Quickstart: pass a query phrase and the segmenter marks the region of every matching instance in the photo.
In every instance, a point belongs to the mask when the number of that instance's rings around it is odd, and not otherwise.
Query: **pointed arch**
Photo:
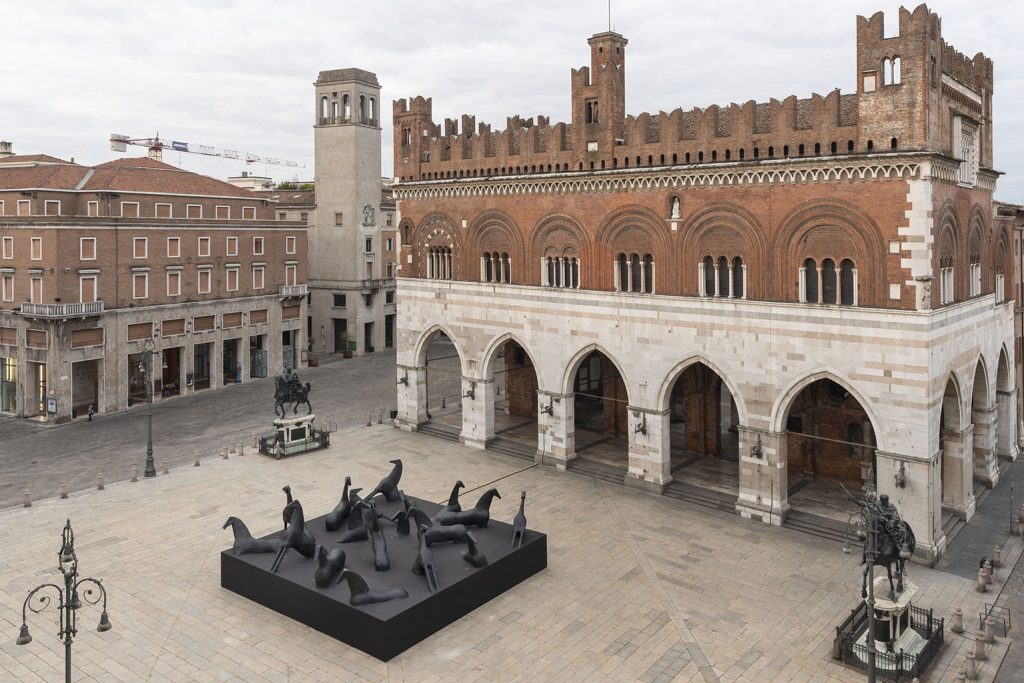
[[[508,341],[513,341],[521,347],[530,359],[534,367],[539,378],[543,376],[541,373],[541,366],[539,362],[540,357],[531,352],[529,346],[524,342],[520,336],[512,332],[505,332],[493,338],[486,346],[481,356],[479,367],[482,371],[483,378],[492,378],[494,370],[493,365],[497,357],[498,351],[503,348]]]
[[[413,357],[417,367],[423,367],[425,363],[427,350],[431,342],[436,334],[440,333],[450,339],[459,357],[460,370],[463,374],[467,374],[467,357],[457,337],[453,335],[448,327],[442,324],[434,324],[421,333],[414,347]]]
[[[972,378],[971,411],[992,409],[992,395],[991,386],[988,369],[983,355],[979,355]]]
[[[855,398],[867,415],[876,438],[877,447],[882,447],[878,440],[882,432],[880,428],[881,422],[874,409],[872,404],[858,388],[854,382],[842,373],[830,368],[820,368],[803,375],[789,383],[778,396],[773,406],[770,421],[770,430],[777,433],[785,431],[786,420],[794,401],[805,388],[817,381],[824,379],[830,380],[841,386]]]
[[[702,364],[717,375],[726,386],[735,403],[740,425],[750,424],[747,419],[748,415],[744,399],[735,383],[719,365],[703,354],[694,354],[680,361],[668,372],[659,389],[656,406],[661,410],[668,410],[674,384],[686,370],[698,364]]]
[[[584,359],[591,353],[595,351],[600,353],[611,362],[618,372],[623,381],[628,397],[631,385],[627,374],[623,371],[624,366],[604,347],[596,343],[591,343],[578,350],[570,359],[561,378],[560,391],[565,394],[575,393],[573,386],[577,372]]]

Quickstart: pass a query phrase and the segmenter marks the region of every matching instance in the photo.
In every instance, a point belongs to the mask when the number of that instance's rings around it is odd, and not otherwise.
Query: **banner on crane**
[[[184,152],[189,152],[188,143],[176,141],[172,141],[171,145],[173,150]]]

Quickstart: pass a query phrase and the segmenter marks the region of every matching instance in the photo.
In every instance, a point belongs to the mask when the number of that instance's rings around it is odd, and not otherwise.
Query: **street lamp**
[[[62,533],[62,544],[58,554],[58,567],[64,577],[64,588],[52,583],[44,583],[30,591],[23,604],[21,629],[15,644],[26,645],[33,641],[28,629],[26,618],[28,610],[39,614],[51,604],[51,596],[43,594],[36,595],[40,590],[49,589],[56,591],[59,603],[57,609],[60,620],[60,629],[57,635],[65,645],[65,683],[71,683],[71,654],[73,638],[77,633],[76,623],[77,611],[83,607],[83,599],[86,604],[95,605],[102,599],[103,608],[97,629],[98,633],[109,631],[111,627],[106,607],[106,593],[101,580],[90,578],[78,579],[77,558],[74,549],[74,534],[69,519]],[[35,596],[35,604],[31,603]]]
[[[155,343],[151,337],[147,337],[144,342],[144,355],[139,367],[140,371],[145,373],[147,384],[147,445],[144,477],[148,478],[157,476],[153,455],[152,419],[153,385],[152,369],[154,356],[160,352],[155,347]]]

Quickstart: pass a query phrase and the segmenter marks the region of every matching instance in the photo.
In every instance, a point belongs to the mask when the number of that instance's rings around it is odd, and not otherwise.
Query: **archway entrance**
[[[426,368],[427,395],[427,418],[432,426],[459,434],[462,429],[462,366],[459,353],[453,341],[441,330],[434,332],[424,346],[424,364]]]
[[[509,339],[499,346],[490,361],[489,369],[495,383],[493,409],[494,438],[488,443],[488,449],[533,460],[537,449],[538,417],[538,376],[533,360],[524,347],[515,340]]]
[[[670,416],[670,447],[672,476],[675,481],[730,494],[730,500],[734,501],[738,491],[738,413],[736,404],[725,382],[716,372],[702,362],[688,366],[674,381],[668,399],[668,408]]]
[[[943,395],[940,422],[939,442],[941,451],[940,463],[942,490],[941,496],[944,528],[946,528],[952,516],[968,519],[973,513],[974,505],[973,480],[973,449],[971,439],[965,444],[965,423],[961,409],[962,404],[960,390],[955,378],[951,376],[947,382]]]
[[[617,366],[604,353],[594,350],[581,360],[574,374],[571,389],[574,393],[574,417],[575,447],[577,459],[592,463],[607,470],[611,474],[624,476],[628,466],[628,398],[625,384]]]
[[[998,457],[1008,459],[1012,457],[1014,443],[1017,437],[1016,412],[1015,399],[1013,395],[1014,387],[1010,381],[1008,356],[1004,347],[1000,352],[996,376],[996,387],[997,391],[996,402],[996,453]]]
[[[814,381],[803,389],[791,403],[786,419],[787,486],[789,502],[793,509],[833,519],[846,523],[853,504],[843,490],[843,486],[856,496],[869,483],[874,486],[876,440],[874,427],[863,406],[853,394],[836,381],[826,378]]]

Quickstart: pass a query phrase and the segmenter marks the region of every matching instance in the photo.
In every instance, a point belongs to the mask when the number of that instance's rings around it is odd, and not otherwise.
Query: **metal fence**
[[[922,650],[916,654],[884,651],[876,652],[876,674],[881,678],[898,683],[920,677],[937,654],[944,641],[944,619],[934,617],[932,610],[910,606],[911,626],[927,641]],[[862,601],[837,628],[833,655],[845,663],[867,670],[868,646],[856,642],[867,626],[867,606]]]

